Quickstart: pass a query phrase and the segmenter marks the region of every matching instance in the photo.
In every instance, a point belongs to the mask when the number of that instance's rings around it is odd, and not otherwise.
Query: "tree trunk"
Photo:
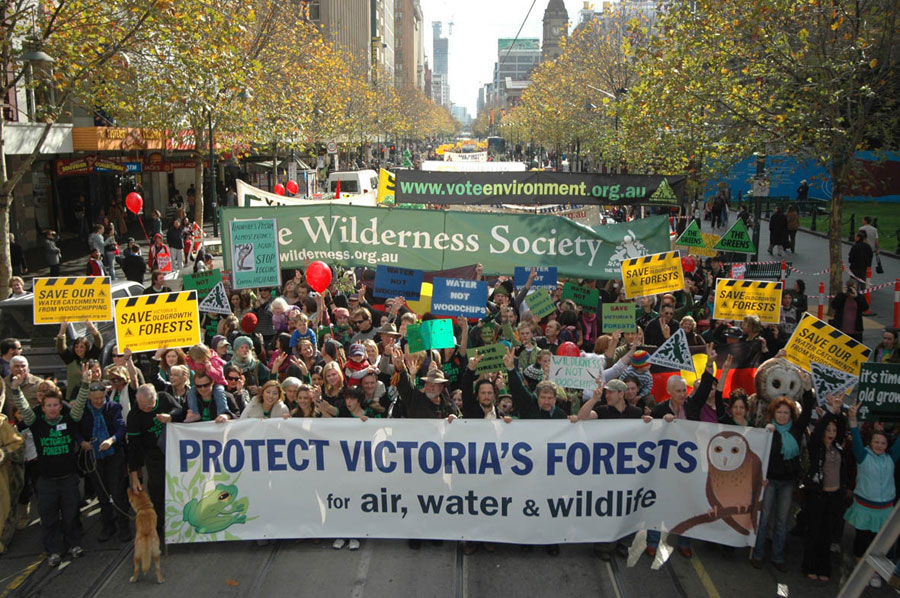
[[[203,230],[204,206],[205,208],[204,197],[204,183],[203,170],[204,168],[202,155],[199,155],[195,166],[195,176],[194,183],[196,191],[195,202],[194,220]]]
[[[833,189],[831,201],[829,228],[829,253],[830,271],[829,284],[830,288],[829,295],[834,296],[840,292],[843,280],[842,253],[842,189],[848,167],[847,161],[840,157],[835,156],[832,162],[832,175]]]

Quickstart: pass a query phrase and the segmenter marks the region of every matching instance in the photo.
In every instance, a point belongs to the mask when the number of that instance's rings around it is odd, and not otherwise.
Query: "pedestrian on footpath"
[[[61,251],[56,244],[59,238],[57,233],[51,229],[45,231],[44,247],[45,251],[45,259],[49,267],[49,276],[54,277],[59,276],[60,270],[60,261]]]
[[[800,226],[798,210],[796,204],[791,204],[788,209],[786,216],[788,239],[788,243],[785,249],[790,249],[792,254],[796,254],[796,238],[797,232]]]
[[[784,248],[788,241],[788,232],[787,219],[782,207],[778,206],[775,211],[770,220],[769,227],[770,235],[768,253],[772,256],[774,248],[774,255],[778,257],[782,257],[784,253]]]
[[[166,234],[166,239],[173,261],[173,267],[176,272],[180,272],[184,265],[184,243],[182,225],[181,221],[177,218],[173,220]]]
[[[850,280],[845,285],[842,291],[833,298],[830,305],[834,318],[829,323],[857,341],[863,342],[863,325],[862,316],[869,306],[866,296],[858,292],[856,281]]]
[[[867,277],[867,270],[871,267],[874,254],[872,247],[867,243],[867,233],[861,229],[856,233],[855,242],[849,252],[848,259],[848,263],[850,270],[853,275],[861,285],[861,289],[865,289]]]
[[[866,233],[866,242],[873,251],[876,260],[878,273],[883,273],[883,269],[881,265],[880,254],[880,249],[878,235],[878,230],[872,223],[872,218],[866,215],[863,219],[863,224],[858,230]]]

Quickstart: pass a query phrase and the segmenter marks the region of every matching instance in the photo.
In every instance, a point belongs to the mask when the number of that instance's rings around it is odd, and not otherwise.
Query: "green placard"
[[[713,249],[722,251],[753,254],[755,250],[752,240],[742,219],[737,218],[731,228],[725,233],[721,237]]]
[[[859,411],[859,418],[863,420],[892,419],[900,419],[900,364],[878,363],[862,363],[859,379],[858,398],[861,404]]]
[[[453,348],[456,344],[455,338],[453,333],[452,320],[446,319],[427,320],[420,324],[413,324],[407,325],[407,337],[410,353],[431,349]]]
[[[475,350],[482,358],[477,365],[476,374],[506,370],[505,369],[503,358],[508,348],[504,343],[497,343],[496,344],[488,345],[476,348]]]
[[[183,276],[183,290],[196,290],[199,300],[202,300],[222,280],[221,270],[217,269],[191,274]]]
[[[575,304],[583,307],[585,311],[592,313],[596,313],[599,302],[599,291],[596,289],[585,287],[572,283],[566,283],[563,289],[562,300],[571,299]]]
[[[235,289],[262,287],[275,287],[280,285],[280,267],[278,245],[276,234],[276,219],[271,218],[254,220],[234,220],[230,222],[231,267]]]
[[[410,354],[426,350],[425,341],[422,329],[422,324],[408,324],[406,329],[408,345],[408,350]]]
[[[690,224],[676,241],[674,245],[678,245],[687,247],[706,248],[702,233],[696,220],[691,220]]]
[[[525,297],[525,302],[529,310],[538,318],[542,318],[555,312],[556,308],[552,298],[546,289],[539,289]]]
[[[602,306],[602,333],[611,333],[620,330],[624,332],[636,332],[636,316],[634,303],[604,303]]]

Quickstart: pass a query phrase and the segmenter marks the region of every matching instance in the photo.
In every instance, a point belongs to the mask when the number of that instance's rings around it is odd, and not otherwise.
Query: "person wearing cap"
[[[349,347],[348,360],[345,365],[344,374],[347,386],[355,386],[359,385],[362,378],[368,373],[375,373],[375,368],[369,363],[365,348],[361,343],[354,343]]]
[[[88,400],[80,423],[81,449],[92,456],[94,465],[88,468],[88,474],[93,481],[101,511],[102,526],[98,539],[101,543],[108,540],[118,531],[118,539],[124,542],[130,540],[129,507],[126,495],[127,477],[125,454],[126,426],[121,404],[108,401],[105,384],[100,382],[90,382],[88,389]]]
[[[231,345],[224,335],[218,335],[213,336],[210,342],[210,349],[226,362],[229,360],[228,351]]]
[[[619,377],[620,381],[629,376],[635,376],[640,382],[639,400],[649,396],[652,392],[653,386],[653,378],[650,372],[650,354],[645,350],[635,350],[632,355],[630,364]]]
[[[406,409],[407,417],[417,419],[440,419],[460,416],[459,410],[450,402],[448,394],[445,392],[448,381],[440,370],[430,370],[423,379],[424,385],[423,390],[418,390],[407,367],[403,352],[399,348],[395,348],[393,354],[393,364],[395,371],[400,375],[397,387],[400,399]]]
[[[86,265],[85,274],[87,276],[105,276],[104,266],[101,259],[102,253],[95,248],[92,248],[89,255]]]
[[[248,336],[239,336],[234,341],[234,352],[230,361],[225,365],[237,368],[242,377],[242,382],[251,396],[255,395],[259,387],[271,378],[271,371],[258,358],[253,348],[253,340]]]
[[[149,266],[151,270],[158,269],[158,259],[159,254],[167,250],[166,246],[164,245],[162,235],[160,234],[155,234],[152,238],[152,242],[149,248],[148,254]]]

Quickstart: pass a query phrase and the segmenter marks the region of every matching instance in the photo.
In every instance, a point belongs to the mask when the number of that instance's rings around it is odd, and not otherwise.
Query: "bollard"
[[[824,315],[825,293],[825,286],[824,282],[820,282],[819,285],[818,310],[817,316],[819,320],[823,320]],[[900,285],[900,281],[898,281],[898,285]]]
[[[782,259],[781,266],[781,274],[780,279],[783,283],[786,279],[787,275],[787,270],[786,261]]]
[[[895,280],[894,310],[893,325],[894,330],[900,328],[900,279]]]
[[[849,240],[851,243],[854,242],[856,229],[855,222],[855,214],[852,213],[850,217],[850,223]]]
[[[866,291],[865,293],[867,302],[869,305],[863,315],[869,316],[874,315],[871,311],[871,290],[870,292],[872,273],[872,268],[868,266],[866,273]]]

